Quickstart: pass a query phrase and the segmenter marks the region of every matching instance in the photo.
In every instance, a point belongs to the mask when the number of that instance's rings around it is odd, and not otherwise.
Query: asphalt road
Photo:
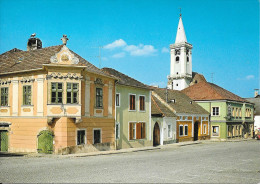
[[[243,141],[241,142],[227,142],[207,143],[178,147],[166,146],[159,150],[145,151],[108,155],[70,158],[58,157],[31,157],[22,157],[18,156],[4,157],[0,157],[0,183],[29,183],[80,183],[106,182],[115,183],[260,183],[260,141]]]

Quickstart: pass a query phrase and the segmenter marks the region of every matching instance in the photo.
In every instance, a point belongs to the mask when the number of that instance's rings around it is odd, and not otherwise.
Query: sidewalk
[[[178,147],[192,145],[205,143],[224,142],[234,142],[249,141],[249,139],[239,139],[235,140],[228,140],[224,141],[214,140],[208,140],[192,141],[182,142],[170,144],[162,145],[154,147],[152,146],[148,147],[136,148],[132,148],[116,150],[103,151],[84,153],[79,153],[64,155],[46,154],[33,153],[25,154],[26,157],[51,157],[64,158],[83,157],[96,156],[103,155],[118,154],[134,152],[145,151],[149,151],[161,149],[166,149],[170,147]]]

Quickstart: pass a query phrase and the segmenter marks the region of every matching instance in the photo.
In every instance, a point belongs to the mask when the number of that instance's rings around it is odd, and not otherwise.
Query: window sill
[[[136,112],[136,110],[130,110],[130,109],[127,111],[132,112]]]
[[[33,107],[35,105],[23,105],[20,107]]]
[[[139,112],[145,113],[147,111],[143,110],[139,110]]]
[[[11,107],[7,105],[5,106],[0,106],[0,108],[6,108]]]

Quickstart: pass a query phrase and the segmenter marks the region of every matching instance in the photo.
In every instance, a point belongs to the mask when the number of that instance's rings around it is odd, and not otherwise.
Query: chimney
[[[36,34],[37,33],[33,33],[29,39],[28,38],[27,47],[27,51],[35,50],[43,48],[42,47],[42,42],[39,38],[35,38]]]
[[[253,89],[255,90],[254,95],[254,97],[257,97],[259,94],[259,89]]]

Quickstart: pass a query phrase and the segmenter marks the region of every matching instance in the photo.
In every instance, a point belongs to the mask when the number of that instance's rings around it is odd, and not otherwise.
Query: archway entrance
[[[194,125],[194,141],[197,141],[198,139],[198,122],[195,122]]]
[[[153,146],[157,146],[160,145],[160,128],[158,123],[156,122],[154,126],[153,135]]]
[[[47,130],[43,130],[45,131],[41,131],[37,137],[38,137],[38,153],[44,153],[51,154],[53,151],[53,136],[54,136],[52,132]]]

